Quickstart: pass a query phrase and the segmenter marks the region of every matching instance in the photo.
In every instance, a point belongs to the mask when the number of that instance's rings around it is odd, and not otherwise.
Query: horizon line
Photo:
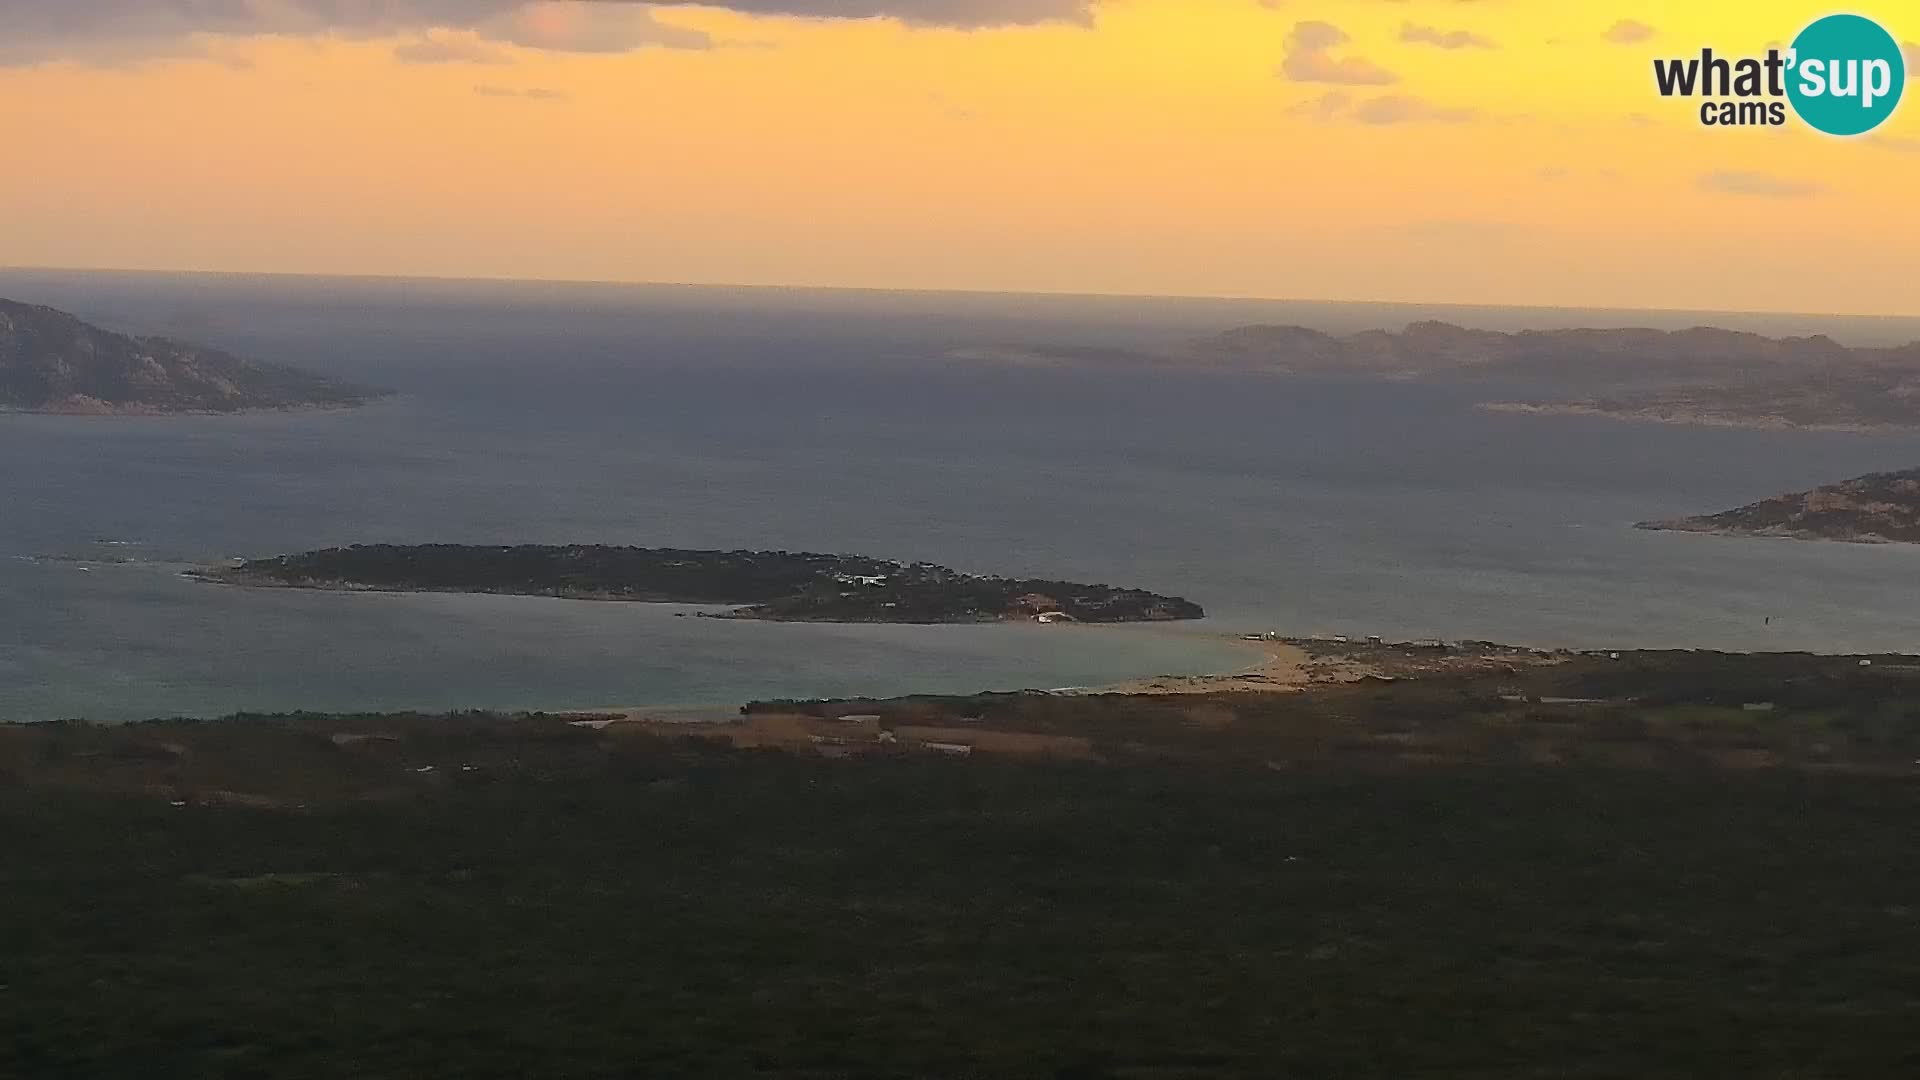
[[[1920,320],[1920,314],[1865,313],[1770,310],[1733,308],[1555,304],[1393,299],[1344,299],[1191,293],[1147,293],[971,288],[937,288],[712,281],[674,281],[578,277],[537,278],[496,275],[461,276],[430,274],[330,273],[297,271],[178,269],[0,264],[0,273],[56,273],[172,277],[258,278],[465,285],[553,285],[629,288],[737,290],[745,291],[846,293],[911,296],[1006,297],[1072,300],[1151,300],[1253,304],[1262,303],[1397,307],[1459,308],[1755,316],[1785,318]]]

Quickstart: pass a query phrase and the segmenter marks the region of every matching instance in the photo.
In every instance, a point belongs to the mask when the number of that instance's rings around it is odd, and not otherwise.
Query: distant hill
[[[1053,346],[978,348],[956,352],[957,358],[1091,366],[1101,364],[1212,366],[1286,374],[1399,378],[1566,375],[1578,379],[1663,382],[1741,372],[1790,375],[1837,364],[1889,365],[1920,370],[1920,342],[1895,349],[1863,349],[1846,347],[1825,336],[1770,338],[1759,334],[1708,327],[1671,331],[1642,328],[1573,329],[1508,332],[1472,329],[1440,321],[1420,321],[1397,332],[1378,329],[1340,336],[1297,325],[1248,325],[1155,353]]]
[[[1159,352],[1034,346],[966,349],[953,353],[953,359],[1033,366],[1148,367],[1258,372],[1286,376],[1446,382],[1500,386],[1502,394],[1534,386],[1541,400],[1484,402],[1483,408],[1508,412],[1602,416],[1616,419],[1743,427],[1861,429],[1920,428],[1920,342],[1894,348],[1852,348],[1821,335],[1780,338],[1710,327],[1670,331],[1642,328],[1578,329],[1508,332],[1471,329],[1439,321],[1422,321],[1397,332],[1376,329],[1342,336],[1293,325],[1249,325]]]
[[[1534,375],[1551,372],[1581,377],[1603,372],[1609,377],[1670,379],[1682,375],[1725,375],[1731,371],[1790,371],[1819,365],[1880,360],[1895,350],[1853,350],[1824,336],[1778,338],[1708,327],[1675,331],[1635,328],[1503,332],[1469,329],[1436,320],[1412,323],[1399,333],[1375,330],[1339,337],[1296,326],[1245,326],[1197,343],[1198,354],[1231,357],[1251,366],[1297,373],[1360,373],[1403,378],[1466,374]],[[1908,347],[1906,358],[1920,366],[1920,348]]]
[[[245,359],[225,352],[154,337],[132,337],[104,330],[56,309],[0,299],[0,410],[86,414],[229,413],[250,410],[357,406],[384,394],[292,368]]]
[[[1642,529],[1854,542],[1920,542],[1920,468],[1873,474],[1803,492],[1785,494],[1717,514],[1637,524]]]

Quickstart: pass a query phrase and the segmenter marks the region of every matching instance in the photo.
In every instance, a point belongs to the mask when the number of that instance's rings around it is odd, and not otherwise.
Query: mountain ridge
[[[1470,328],[1439,320],[1410,322],[1402,331],[1368,330],[1340,336],[1297,325],[1252,324],[1201,340],[1192,346],[1198,355],[1228,356],[1258,362],[1256,366],[1293,373],[1351,372],[1415,376],[1474,370],[1600,362],[1615,366],[1726,369],[1727,365],[1806,366],[1836,362],[1920,364],[1920,342],[1893,348],[1856,348],[1842,345],[1826,335],[1774,338],[1752,332],[1700,326],[1679,330],[1644,328],[1576,328],[1506,332]]]
[[[1243,326],[1156,352],[1045,346],[957,349],[950,358],[1023,366],[1126,367],[1245,372],[1289,377],[1443,382],[1501,387],[1497,393],[1529,395],[1522,400],[1482,400],[1480,408],[1499,412],[1730,427],[1818,430],[1891,430],[1920,428],[1920,341],[1898,346],[1848,347],[1825,335],[1777,337],[1707,326],[1675,330],[1630,327],[1505,331],[1477,329],[1426,319],[1394,331],[1374,329],[1339,336],[1300,325],[1258,324]]]

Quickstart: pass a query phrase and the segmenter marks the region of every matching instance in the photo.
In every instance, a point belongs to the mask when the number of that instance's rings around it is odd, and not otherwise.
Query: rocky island
[[[1920,543],[1920,468],[1901,471],[1872,474],[1802,492],[1785,494],[1712,515],[1637,523],[1638,529],[1865,543]]]
[[[729,551],[584,545],[369,545],[327,549],[249,561],[191,573],[200,580],[233,585],[344,590],[487,593],[597,600],[708,605],[731,608],[720,617],[802,622],[883,623],[967,623],[1013,621],[1113,623],[1199,619],[1205,611],[1192,601],[1135,589],[1043,579],[974,576],[929,563],[906,564],[870,557],[772,551]]]
[[[358,406],[385,394],[296,369],[247,359],[226,352],[155,337],[132,337],[102,329],[57,309],[0,299],[0,411],[60,413],[82,415],[153,415]]]

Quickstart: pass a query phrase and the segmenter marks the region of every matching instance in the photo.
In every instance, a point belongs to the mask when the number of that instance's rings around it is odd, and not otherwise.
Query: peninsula
[[[217,350],[155,337],[133,337],[105,330],[57,309],[0,299],[0,411],[57,413],[80,415],[148,415],[355,407],[387,392],[354,386],[294,368],[255,361]]]
[[[1596,416],[1619,420],[1698,426],[1777,430],[1882,431],[1920,428],[1920,368],[1888,364],[1849,365],[1841,362],[1829,369],[1805,372],[1648,388],[1577,400],[1533,402],[1498,401],[1480,406],[1489,411],[1551,415]]]
[[[1865,543],[1920,543],[1920,468],[1901,471],[1871,474],[1807,491],[1780,495],[1720,513],[1671,520],[1640,522],[1638,529]]]
[[[801,622],[878,623],[970,623],[1016,621],[1112,623],[1186,620],[1204,617],[1204,609],[1188,600],[1135,589],[1048,579],[974,576],[929,563],[906,564],[870,557],[772,551],[729,551],[584,545],[477,546],[473,545],[356,545],[240,562],[232,566],[192,572],[200,580],[246,586],[379,591],[490,593],[594,600],[712,605],[733,608],[719,617]]]

